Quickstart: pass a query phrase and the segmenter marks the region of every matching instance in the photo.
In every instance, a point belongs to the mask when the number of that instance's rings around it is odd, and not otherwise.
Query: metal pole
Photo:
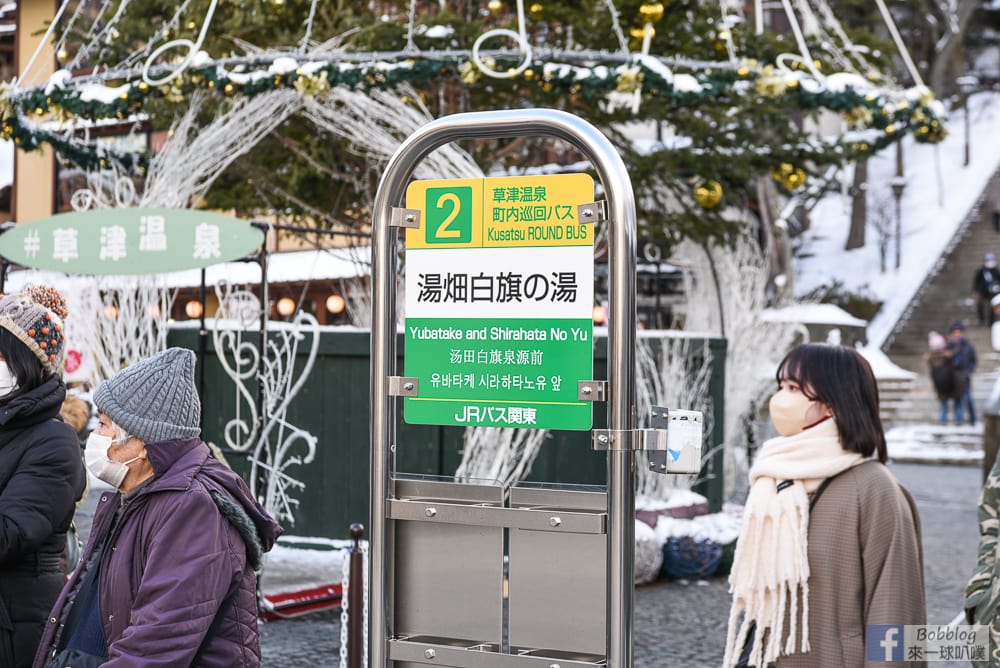
[[[894,201],[895,205],[894,209],[895,217],[895,269],[899,270],[901,262],[901,190],[894,188]]]
[[[257,259],[261,269],[261,279],[260,298],[261,304],[260,327],[260,335],[258,347],[257,390],[256,401],[258,416],[258,435],[262,434],[266,424],[266,409],[264,380],[267,355],[267,325],[269,317],[268,253],[267,247],[269,223],[250,222],[263,231],[263,239]],[[263,498],[262,494],[266,494],[267,474],[263,467],[257,477],[255,486],[258,497]]]
[[[206,317],[206,268],[200,269],[200,277],[199,298],[201,306],[199,321],[199,348],[198,353],[199,379],[198,383],[199,397],[205,397],[206,365],[207,340]],[[200,415],[200,426],[204,427],[204,411]]]
[[[349,572],[350,584],[348,595],[348,651],[347,664],[348,668],[362,668],[364,601],[363,593],[364,589],[363,555],[359,542],[364,532],[364,526],[358,523],[350,525],[350,533],[353,543],[350,552]]]
[[[384,169],[373,207],[372,327],[371,368],[371,477],[369,565],[369,665],[375,668],[386,666],[389,603],[385,579],[388,567],[386,505],[391,483],[390,454],[395,448],[395,408],[387,393],[387,378],[394,373],[396,357],[395,283],[396,279],[395,230],[389,225],[391,208],[400,204],[408,181],[418,161],[440,146],[463,139],[533,136],[541,135],[563,139],[581,151],[594,166],[606,193],[610,221],[609,330],[608,355],[608,427],[622,432],[621,450],[608,451],[608,563],[607,658],[610,668],[632,668],[632,634],[634,583],[634,510],[635,456],[630,432],[636,427],[634,366],[635,326],[636,215],[633,188],[623,161],[611,142],[589,123],[569,113],[544,108],[456,114],[438,119],[420,128],[401,145]]]
[[[964,155],[963,166],[968,166],[970,163],[970,123],[968,103],[969,93],[967,90],[963,90],[964,135]]]

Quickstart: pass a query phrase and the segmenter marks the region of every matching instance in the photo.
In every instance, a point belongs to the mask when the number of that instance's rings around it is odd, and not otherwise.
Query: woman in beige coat
[[[794,349],[778,367],[778,390],[770,401],[770,416],[780,436],[764,443],[750,471],[751,483],[730,581],[733,598],[724,665],[827,668],[866,666],[866,633],[874,632],[869,646],[878,649],[884,629],[871,629],[871,625],[914,625],[926,623],[920,526],[914,500],[884,465],[887,457],[874,376],[866,360],[851,348],[810,343]],[[920,661],[897,665],[920,666]],[[895,636],[883,647],[893,647]]]

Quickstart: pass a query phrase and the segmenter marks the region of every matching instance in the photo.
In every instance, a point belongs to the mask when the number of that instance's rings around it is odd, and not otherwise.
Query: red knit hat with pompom
[[[55,373],[61,370],[65,344],[64,320],[68,315],[65,300],[55,288],[40,285],[29,287],[19,294],[0,296],[0,327],[6,329],[26,345],[38,358],[47,372]]]

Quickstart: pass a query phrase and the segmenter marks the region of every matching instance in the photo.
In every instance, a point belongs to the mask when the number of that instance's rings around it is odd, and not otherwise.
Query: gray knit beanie
[[[98,411],[106,415],[119,426],[147,443],[198,437],[201,408],[194,377],[195,353],[183,348],[168,348],[162,352],[127,367],[99,386],[94,395],[94,403]]]

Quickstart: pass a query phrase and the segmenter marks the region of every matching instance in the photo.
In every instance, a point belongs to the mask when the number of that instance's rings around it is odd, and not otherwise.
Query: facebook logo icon
[[[879,662],[904,661],[903,625],[868,625],[866,639],[866,658],[869,661]]]

